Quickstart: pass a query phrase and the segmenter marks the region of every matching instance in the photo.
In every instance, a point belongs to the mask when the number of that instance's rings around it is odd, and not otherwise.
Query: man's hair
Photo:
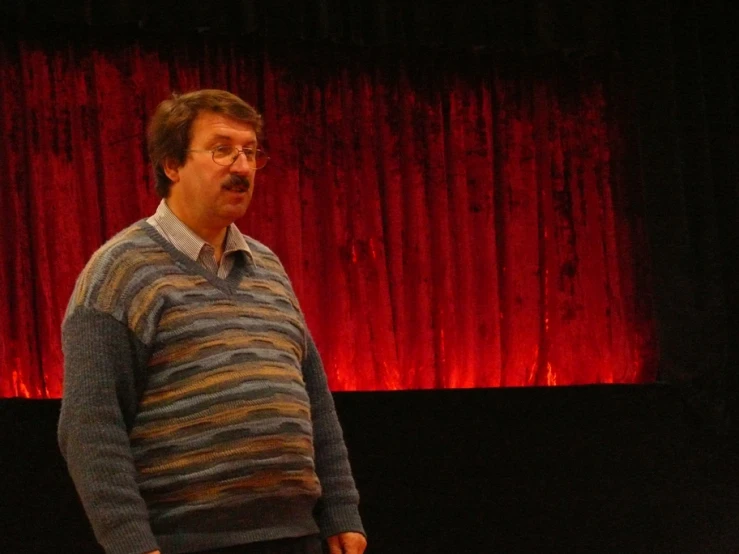
[[[219,114],[252,126],[257,136],[261,136],[263,123],[262,116],[251,106],[235,95],[226,91],[214,89],[205,89],[180,95],[174,93],[171,98],[159,104],[150,122],[148,129],[148,151],[154,172],[156,193],[163,198],[168,197],[172,183],[164,171],[164,163],[169,157],[182,166],[185,162],[192,137],[191,132],[193,122],[203,111]]]

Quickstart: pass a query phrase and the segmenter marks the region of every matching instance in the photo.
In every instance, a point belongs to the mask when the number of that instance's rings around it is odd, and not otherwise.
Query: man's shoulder
[[[104,243],[92,256],[78,277],[65,314],[65,322],[74,315],[79,314],[81,318],[91,313],[107,315],[134,330],[140,338],[148,337],[145,327],[147,321],[145,315],[156,300],[151,294],[147,295],[147,291],[151,290],[151,285],[161,278],[171,266],[171,258],[161,244],[151,236],[157,231],[140,221],[124,229]]]
[[[246,234],[242,233],[243,236],[249,247],[253,253],[267,254],[276,257],[276,254],[266,245],[260,241]]]
[[[110,267],[112,263],[120,264],[124,260],[129,261],[144,257],[149,257],[152,253],[162,251],[161,247],[149,234],[142,219],[120,231],[99,247],[92,255],[83,271],[95,271],[105,267]]]
[[[157,271],[157,267],[172,260],[161,245],[153,239],[143,223],[139,221],[124,229],[104,243],[90,258],[78,277],[73,297],[77,304],[102,296],[109,297],[141,279],[144,274],[150,274]]]
[[[242,233],[254,258],[255,263],[259,266],[265,267],[278,268],[282,271],[284,271],[281,261],[275,252],[265,244],[249,236]]]

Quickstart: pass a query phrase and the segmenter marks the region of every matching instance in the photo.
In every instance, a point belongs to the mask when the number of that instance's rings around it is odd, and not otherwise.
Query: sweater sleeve
[[[322,487],[322,495],[317,505],[316,514],[321,534],[324,538],[344,532],[352,531],[365,534],[358,508],[359,497],[352,474],[342,430],[338,420],[333,399],[329,390],[325,373],[321,359],[312,338],[308,335],[306,356],[303,362],[303,373],[311,403],[311,412],[313,423],[316,471]]]
[[[63,395],[58,434],[60,448],[97,539],[108,554],[139,554],[159,550],[150,526],[147,508],[139,492],[128,433],[134,417],[147,353],[145,346],[121,323],[109,315],[84,307],[77,307],[65,320],[62,331],[65,370]]]

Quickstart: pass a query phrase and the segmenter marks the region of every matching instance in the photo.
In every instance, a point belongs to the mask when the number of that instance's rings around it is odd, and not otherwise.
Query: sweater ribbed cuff
[[[344,504],[330,507],[325,507],[318,516],[322,539],[341,533],[348,532],[357,532],[366,535],[357,506],[354,504]]]

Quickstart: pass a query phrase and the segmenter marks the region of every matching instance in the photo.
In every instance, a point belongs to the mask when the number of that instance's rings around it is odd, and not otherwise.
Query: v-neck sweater
[[[291,285],[278,257],[264,245],[246,236],[253,257],[240,256],[224,280],[180,252],[146,221],[140,221],[115,236],[96,252],[78,278],[63,324],[65,379],[59,430],[60,446],[97,538],[109,554],[139,554],[157,549],[174,554],[318,533],[327,536],[345,531],[363,531],[357,509],[358,498],[325,373]]]

